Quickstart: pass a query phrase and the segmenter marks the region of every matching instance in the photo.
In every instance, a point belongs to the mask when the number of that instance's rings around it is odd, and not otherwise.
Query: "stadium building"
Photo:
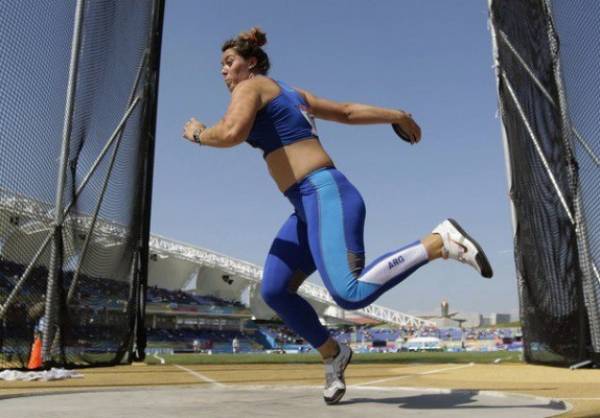
[[[263,301],[260,294],[262,270],[259,266],[205,249],[181,243],[163,237],[152,235],[150,241],[150,259],[146,316],[146,324],[152,342],[153,329],[163,328],[192,330],[198,329],[222,332],[224,341],[231,341],[234,335],[226,332],[241,332],[240,339],[255,334],[256,323],[278,322],[276,314]],[[326,288],[306,281],[298,291],[315,309],[324,325],[334,328],[341,326],[357,326],[383,322],[402,327],[419,328],[424,325],[429,325],[429,321],[378,305],[372,305],[361,310],[347,311],[336,305]],[[274,348],[274,340],[265,345],[261,336],[253,340],[267,348]],[[290,339],[298,345],[305,345],[291,335]],[[194,337],[190,331],[189,339]],[[185,332],[179,336],[185,338]]]
[[[209,348],[215,351],[231,351],[231,342],[235,336],[242,340],[242,349],[247,351],[282,346],[277,337],[285,327],[274,325],[272,338],[257,335],[258,323],[278,323],[277,315],[263,302],[260,293],[262,270],[259,266],[205,249],[152,234],[150,242],[145,326],[151,346],[184,351]],[[102,336],[89,334],[91,325],[99,327],[98,334],[108,333],[125,319],[130,287],[128,271],[111,280],[103,267],[112,268],[119,265],[123,246],[127,244],[127,227],[96,219],[96,233],[90,241],[86,252],[102,256],[103,263],[79,263],[81,252],[78,244],[66,242],[65,247],[73,249],[64,260],[64,287],[70,309],[74,310],[76,328],[85,325],[89,343],[100,344],[103,340]],[[38,267],[29,278],[22,279],[27,266],[48,236],[53,215],[52,206],[44,202],[3,190],[0,194],[0,209],[3,217],[12,221],[3,225],[0,255],[3,267],[2,273],[11,284],[12,291],[7,287],[4,299],[8,300],[16,287],[31,296],[29,305],[42,302],[45,290],[37,278],[47,276],[47,270]],[[332,328],[358,326],[383,322],[400,327],[417,328],[430,325],[429,321],[378,305],[372,305],[361,310],[347,311],[336,305],[326,288],[306,281],[298,292],[312,304],[324,325]],[[73,214],[64,235],[73,241],[85,241],[87,230],[92,220],[88,215]],[[284,341],[300,346],[306,345],[287,330]],[[49,254],[47,250],[36,264],[47,265]],[[104,345],[111,345],[105,338]]]

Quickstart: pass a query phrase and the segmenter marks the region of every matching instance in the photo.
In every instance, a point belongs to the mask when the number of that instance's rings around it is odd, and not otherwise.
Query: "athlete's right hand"
[[[418,124],[413,119],[411,114],[403,111],[400,111],[401,114],[397,122],[393,123],[392,126],[397,135],[406,141],[412,144],[418,143],[421,139],[421,130]]]
[[[198,138],[201,132],[207,129],[206,125],[203,124],[196,119],[197,118],[192,117],[189,121],[185,123],[184,128],[183,134],[182,136],[186,139],[192,142],[197,143],[199,142]]]

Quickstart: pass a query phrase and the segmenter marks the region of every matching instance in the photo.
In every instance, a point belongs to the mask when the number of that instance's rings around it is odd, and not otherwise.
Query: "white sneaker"
[[[432,232],[432,234],[439,234],[443,241],[442,257],[446,259],[450,258],[472,266],[485,278],[490,278],[494,275],[491,266],[485,254],[479,244],[465,232],[455,220],[449,218],[437,226]]]
[[[344,372],[352,357],[353,352],[348,345],[340,344],[340,350],[337,356],[331,359],[325,361],[325,375],[326,381],[324,391],[323,393],[324,401],[329,405],[337,404],[344,395],[346,390]]]

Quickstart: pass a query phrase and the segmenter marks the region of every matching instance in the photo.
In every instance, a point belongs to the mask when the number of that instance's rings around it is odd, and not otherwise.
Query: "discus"
[[[415,142],[408,134],[406,131],[404,131],[400,125],[396,123],[395,123],[391,125],[394,131],[397,135],[398,136],[405,141],[411,144],[414,144]]]

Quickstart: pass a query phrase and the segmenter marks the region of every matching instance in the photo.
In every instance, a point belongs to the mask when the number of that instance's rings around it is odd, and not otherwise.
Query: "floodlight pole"
[[[75,14],[74,26],[71,47],[71,51],[63,128],[62,144],[57,186],[55,210],[54,231],[50,262],[48,269],[49,273],[46,292],[45,317],[43,332],[42,357],[45,365],[51,358],[50,350],[55,334],[55,325],[57,312],[58,294],[62,264],[62,251],[63,247],[62,236],[62,231],[64,219],[63,208],[64,189],[69,153],[69,145],[72,130],[76,88],[80,52],[85,0],[77,0]]]

